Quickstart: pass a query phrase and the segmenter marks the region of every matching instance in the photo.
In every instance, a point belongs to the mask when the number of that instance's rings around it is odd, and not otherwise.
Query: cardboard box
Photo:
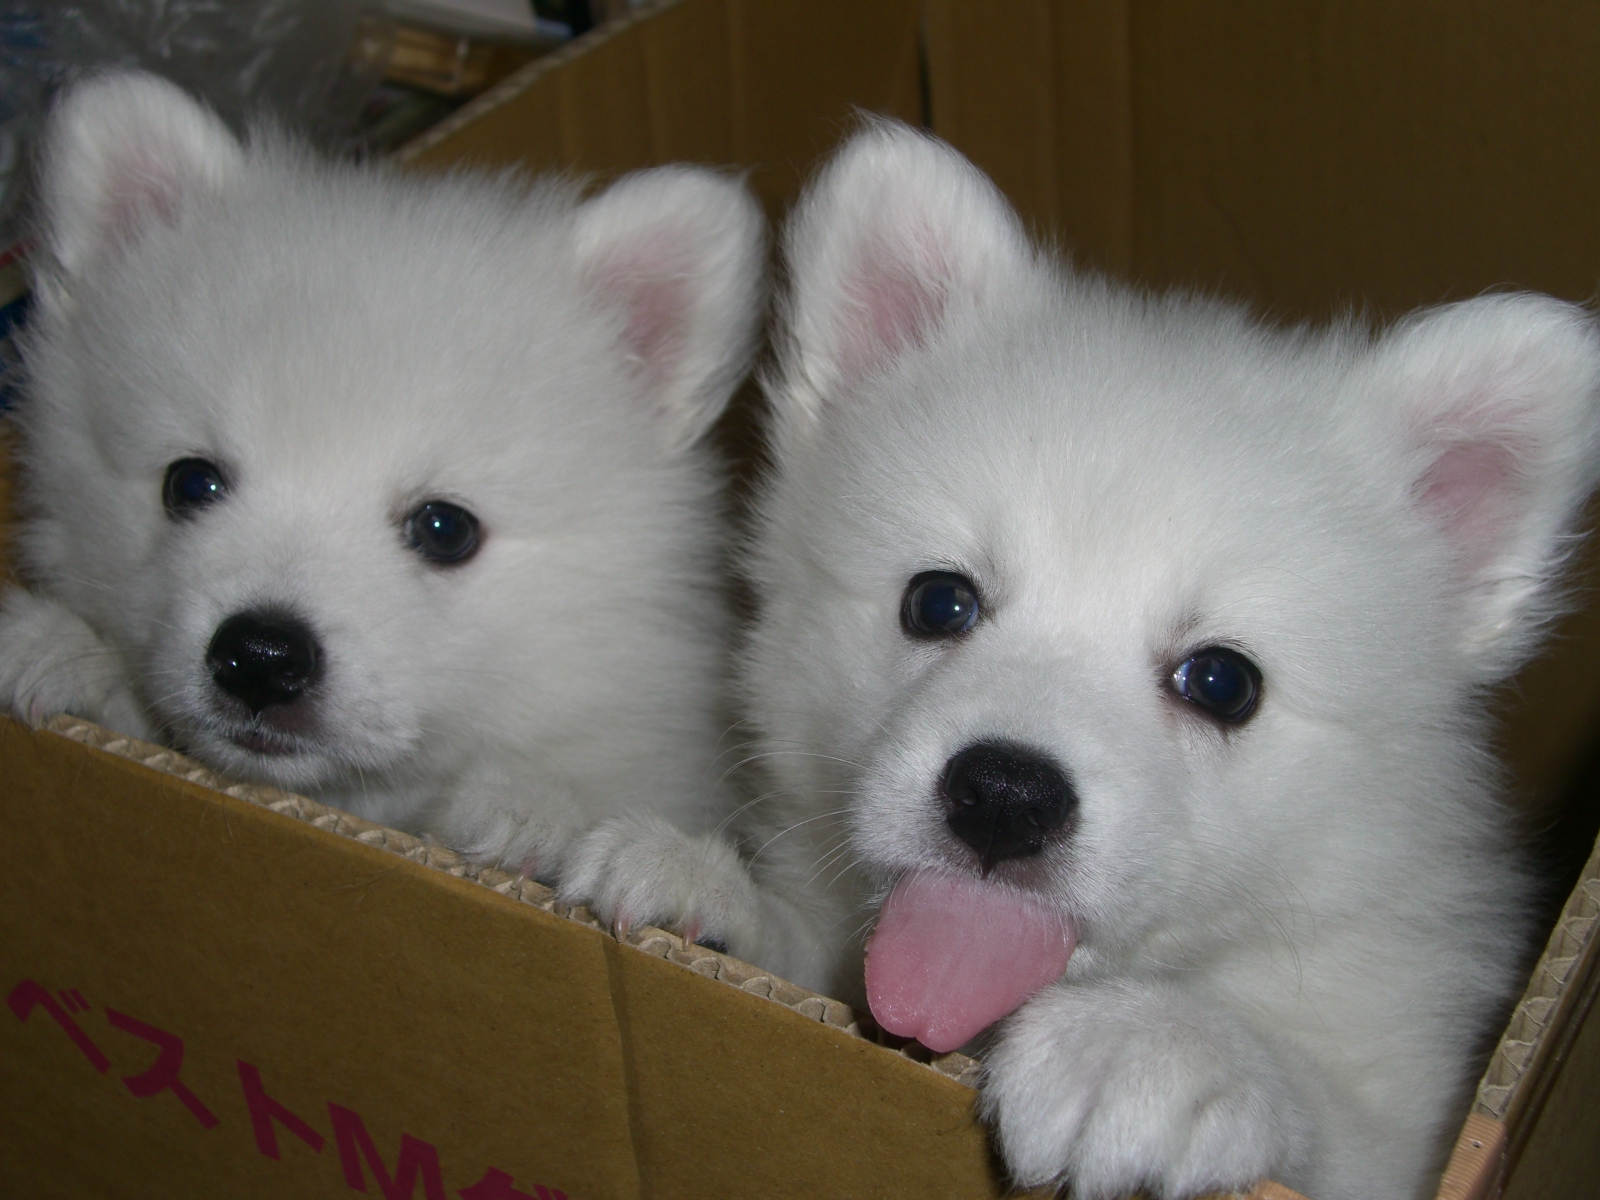
[[[11,1015],[0,1011],[0,1196],[260,1196],[587,1197],[998,1196],[1004,1191],[972,1107],[973,1064],[955,1055],[926,1062],[868,1040],[845,1007],[655,930],[636,931],[623,945],[534,886],[274,789],[232,786],[175,755],[66,719],[39,733],[0,719],[0,985]],[[419,169],[471,162],[614,172],[679,158],[742,165],[775,213],[850,123],[852,105],[931,123],[984,166],[1041,228],[1058,231],[1090,261],[1145,281],[1219,284],[1285,314],[1316,314],[1341,295],[1396,308],[1509,280],[1581,297],[1600,262],[1600,79],[1590,71],[1600,20],[1551,9],[1513,14],[1440,2],[1255,5],[1018,2],[1004,11],[941,0],[848,6],[835,0],[680,0],[658,4],[514,75],[403,153]],[[1600,861],[1591,856],[1491,1061],[1440,1196],[1587,1196],[1600,1172],[1600,1023],[1589,1012],[1600,983]],[[1570,622],[1558,650],[1525,673],[1507,737],[1519,780],[1549,796],[1578,778],[1600,716],[1600,605]]]
[[[847,1008],[658,931],[642,930],[621,945],[585,917],[557,909],[546,888],[464,865],[452,853],[269,788],[233,786],[178,756],[63,717],[44,734],[0,721],[8,868],[0,876],[4,989],[11,1011],[0,1018],[0,1193],[10,1197],[335,1196],[372,1186],[387,1196],[480,1200],[899,1194],[958,1197],[993,1194],[987,1146],[971,1117],[970,1062],[953,1055],[927,1065],[862,1039]]]

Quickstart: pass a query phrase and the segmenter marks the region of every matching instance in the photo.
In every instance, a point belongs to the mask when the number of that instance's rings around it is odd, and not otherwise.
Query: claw
[[[698,942],[701,930],[700,922],[692,919],[682,927],[681,936],[685,950]]]
[[[618,915],[613,923],[614,935],[619,942],[625,940],[631,925],[631,921],[626,916]]]

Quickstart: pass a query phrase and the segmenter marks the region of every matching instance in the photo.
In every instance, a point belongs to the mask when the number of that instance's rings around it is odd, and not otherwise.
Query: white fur
[[[1081,936],[1065,975],[998,1026],[987,1054],[981,1105],[1019,1184],[1070,1183],[1075,1197],[1115,1196],[1140,1186],[1167,1198],[1274,1176],[1320,1200],[1429,1196],[1491,1031],[1517,988],[1529,940],[1529,883],[1487,744],[1483,692],[1526,659],[1560,597],[1552,588],[1600,461],[1600,340],[1587,313],[1551,299],[1505,294],[1420,313],[1379,336],[1350,325],[1279,333],[1228,306],[1185,296],[1150,298],[1069,271],[1035,252],[996,190],[949,148],[902,127],[874,124],[849,143],[802,201],[786,232],[791,288],[771,394],[775,469],[761,497],[749,567],[759,602],[744,682],[772,792],[752,808],[754,864],[772,910],[787,898],[812,924],[751,931],[756,957],[859,1000],[862,932],[888,888],[907,870],[976,872],[975,855],[947,829],[937,791],[947,759],[980,739],[1025,744],[1064,764],[1078,796],[1072,825],[1037,857],[1000,863],[996,876],[1058,904]],[[1174,665],[1217,643],[1246,652],[1265,680],[1257,712],[1228,729],[1169,690]],[[981,622],[958,640],[918,641],[902,632],[899,609],[908,580],[930,568],[964,572],[979,586]]]
[[[0,615],[0,705],[26,720],[71,710],[145,737],[156,731],[222,771],[309,792],[380,822],[429,830],[474,855],[552,874],[580,832],[645,811],[698,832],[722,817],[713,776],[726,657],[718,468],[701,441],[749,361],[760,313],[764,238],[759,210],[739,182],[702,170],[672,167],[628,177],[587,202],[571,184],[466,175],[427,178],[319,161],[269,130],[242,147],[216,119],[173,87],[144,75],[106,75],[74,89],[52,115],[42,166],[40,307],[27,344],[20,555],[30,591],[10,594]],[[260,753],[237,741],[253,724],[219,691],[203,661],[212,633],[230,613],[291,609],[320,639],[326,671],[289,729],[290,753]],[[401,536],[406,515],[430,498],[463,505],[481,520],[481,549],[458,567],[425,562]],[[161,494],[167,464],[191,456],[220,464],[229,494],[186,520],[167,516]]]

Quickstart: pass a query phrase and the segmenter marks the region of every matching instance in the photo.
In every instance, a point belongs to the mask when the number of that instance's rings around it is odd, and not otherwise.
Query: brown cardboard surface
[[[17,1196],[327,1195],[347,1191],[333,1146],[314,1153],[280,1128],[281,1161],[258,1154],[235,1063],[255,1063],[267,1091],[329,1138],[329,1101],[357,1111],[391,1165],[403,1132],[439,1147],[446,1184],[466,1188],[493,1166],[576,1197],[638,1195],[626,1105],[623,1046],[609,1006],[604,936],[516,906],[483,889],[209,791],[0,719],[7,870],[0,872],[0,988],[9,996],[27,979],[54,993],[73,988],[90,1006],[75,1019],[112,1062],[99,1074],[40,1007],[23,1022],[0,1010],[0,1108],[11,1113],[0,1133],[0,1193]],[[138,1100],[118,1081],[153,1062],[154,1047],[109,1025],[109,1008],[183,1038],[182,1080],[219,1120],[209,1130],[169,1092]]]
[[[1028,0],[1008,6],[1006,20],[960,0],[930,0],[925,4],[930,126],[984,169],[1040,235],[1066,237],[1068,247],[1100,268],[1128,278],[1133,271],[1135,148],[1130,91],[1136,74],[1130,43],[1129,0]]]
[[[629,947],[617,946],[612,955],[614,996],[630,1050],[629,1067],[639,1161],[652,1196],[888,1195],[969,1197],[996,1194],[985,1135],[972,1119],[972,1091],[860,1039],[844,1036],[756,998],[710,988],[688,971],[666,971]]]
[[[374,1175],[353,1134],[341,1150],[330,1103],[357,1115],[383,1168],[397,1183],[404,1137],[413,1138],[417,1193],[431,1198],[430,1179],[453,1195],[503,1171],[527,1195],[539,1184],[569,1196],[999,1195],[969,1087],[829,1024],[820,997],[789,1009],[397,853],[392,843],[422,844],[355,821],[358,837],[343,836],[126,759],[0,719],[0,821],[10,854],[0,885],[0,988],[12,1003],[0,1016],[0,1110],[18,1116],[0,1124],[0,1195],[332,1195],[347,1192],[349,1162]],[[261,1087],[324,1140],[320,1152],[276,1124],[276,1161],[261,1149],[246,1100],[240,1061],[257,1068]],[[202,1108],[184,1103],[177,1089],[137,1095],[165,1037],[182,1039],[180,1084]],[[100,1072],[68,1027],[109,1061]]]
[[[1393,312],[1507,283],[1587,299],[1600,279],[1600,168],[1586,151],[1600,145],[1600,25],[1586,9],[1554,4],[1511,6],[1455,0],[1315,0],[1293,5],[1164,0],[1148,3],[1030,0],[1011,6],[1006,19],[960,0],[927,0],[932,126],[989,171],[1026,216],[1061,233],[1091,261],[1152,284],[1218,287],[1289,316],[1318,315],[1352,302]]]
[[[672,161],[733,164],[749,169],[752,187],[773,212],[794,197],[814,162],[832,148],[859,108],[921,122],[917,0],[887,0],[863,5],[824,0],[659,0],[626,22],[597,31],[570,51],[530,64],[438,128],[400,151],[398,158],[421,168],[438,168],[462,163],[572,169],[606,175]]]

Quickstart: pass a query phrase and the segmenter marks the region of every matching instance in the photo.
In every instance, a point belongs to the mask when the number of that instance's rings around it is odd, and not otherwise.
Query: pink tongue
[[[866,955],[865,976],[870,1009],[877,1022],[890,1033],[914,1038],[936,1053],[954,1050],[995,1021],[1015,1010],[1032,994],[1061,976],[1077,942],[1073,925],[1024,894],[969,878],[932,874],[914,874],[902,879],[882,908]]]

